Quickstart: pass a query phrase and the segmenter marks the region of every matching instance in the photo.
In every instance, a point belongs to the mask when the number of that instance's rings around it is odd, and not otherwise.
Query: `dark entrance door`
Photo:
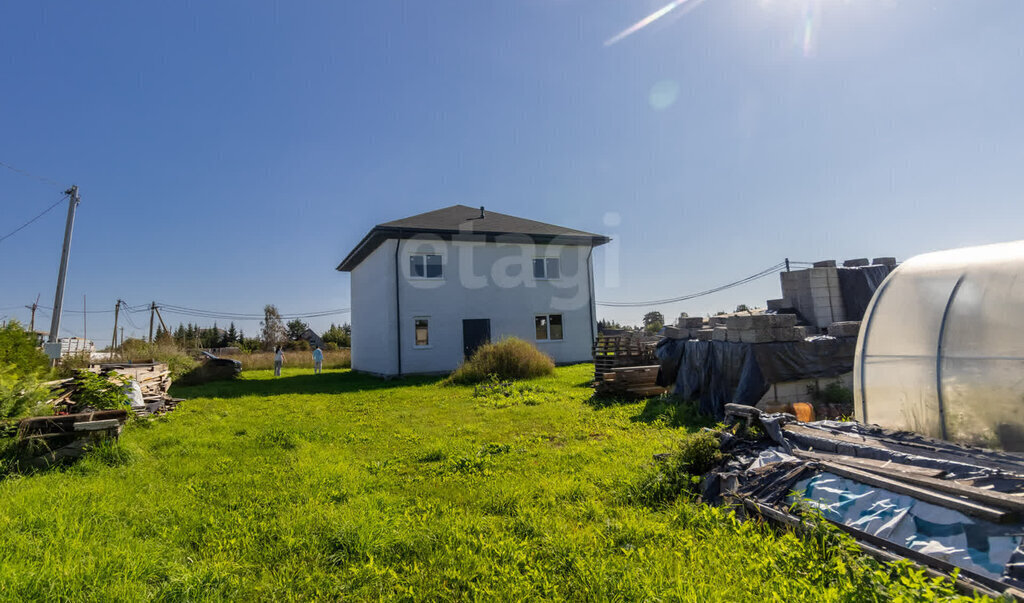
[[[490,340],[490,319],[463,319],[464,356],[468,358],[476,349]]]

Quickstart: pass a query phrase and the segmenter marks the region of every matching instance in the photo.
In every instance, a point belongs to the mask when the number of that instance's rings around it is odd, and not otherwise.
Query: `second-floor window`
[[[535,258],[533,261],[533,268],[534,278],[539,279],[557,279],[560,275],[560,262],[559,258]]]
[[[442,263],[442,256],[438,254],[416,254],[410,256],[410,276],[417,278],[442,278],[443,274]]]

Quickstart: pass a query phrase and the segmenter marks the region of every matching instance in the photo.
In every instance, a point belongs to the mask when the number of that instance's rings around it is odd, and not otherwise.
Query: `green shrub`
[[[103,376],[89,371],[82,371],[75,378],[76,393],[74,399],[78,407],[88,407],[100,410],[119,409],[127,405],[128,399],[125,390],[126,379],[118,375]]]
[[[37,346],[36,335],[25,330],[18,321],[12,320],[0,329],[0,366],[12,367],[16,377],[27,376],[40,377],[49,368],[49,359]]]
[[[0,420],[19,418],[26,415],[37,406],[47,399],[49,392],[48,388],[41,386],[33,375],[19,375],[14,365],[0,366]]]
[[[554,361],[530,343],[518,338],[512,337],[483,345],[465,362],[449,376],[446,382],[454,384],[467,384],[478,383],[493,377],[500,380],[528,379],[552,374],[554,369]]]
[[[633,497],[637,502],[652,506],[670,503],[683,494],[693,494],[702,476],[722,460],[723,456],[720,450],[720,440],[716,433],[709,431],[700,431],[686,436],[677,450],[661,461],[650,471],[646,474],[634,488]]]

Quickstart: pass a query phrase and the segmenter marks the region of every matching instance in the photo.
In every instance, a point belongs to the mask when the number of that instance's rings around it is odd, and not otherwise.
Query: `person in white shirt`
[[[281,375],[281,371],[284,360],[284,355],[283,350],[281,346],[277,346],[275,352],[274,363],[274,367],[275,377],[279,377]]]
[[[314,363],[314,373],[319,375],[322,371],[323,353],[318,345],[317,345],[312,354],[313,359]]]

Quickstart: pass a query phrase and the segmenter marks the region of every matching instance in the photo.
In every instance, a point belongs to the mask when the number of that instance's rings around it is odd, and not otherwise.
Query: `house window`
[[[427,318],[414,318],[415,326],[414,330],[415,338],[415,347],[425,347],[429,346],[429,327]]]
[[[534,278],[539,279],[557,279],[560,275],[560,262],[559,258],[535,258],[533,261],[533,268]]]
[[[443,274],[442,265],[442,256],[438,254],[416,254],[410,256],[410,276],[418,278],[442,278]]]
[[[539,315],[535,317],[536,340],[563,340],[563,332],[562,315]]]

